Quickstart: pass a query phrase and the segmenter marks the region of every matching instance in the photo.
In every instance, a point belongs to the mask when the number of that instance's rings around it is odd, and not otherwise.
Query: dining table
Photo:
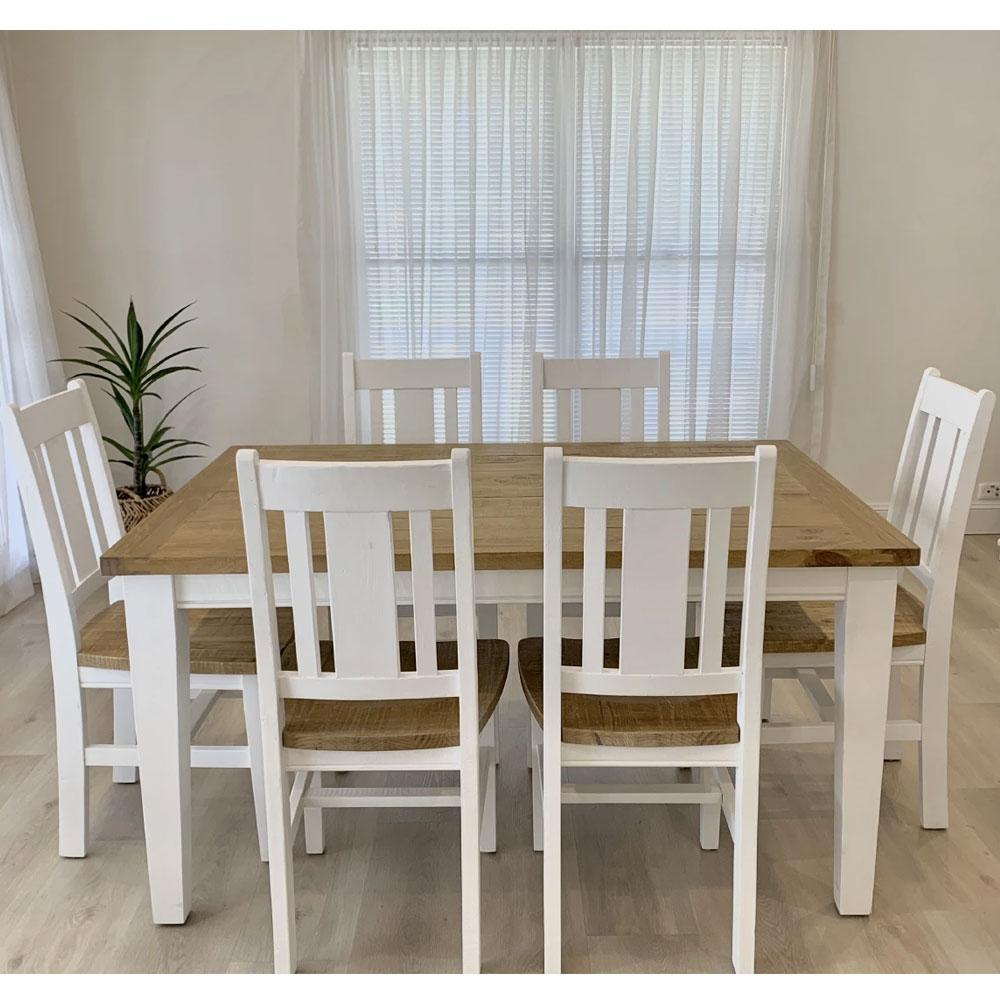
[[[833,862],[833,899],[840,914],[867,915],[872,909],[896,588],[901,568],[919,564],[919,548],[838,480],[789,441],[562,443],[565,454],[664,458],[750,454],[758,443],[775,444],[778,457],[767,589],[768,601],[826,601],[835,603]],[[152,914],[156,924],[183,924],[190,914],[192,895],[189,654],[186,615],[187,609],[251,606],[235,462],[236,446],[225,450],[102,556],[102,572],[117,581],[125,603]],[[476,600],[485,607],[541,604],[543,551],[543,443],[463,445],[263,445],[256,448],[264,459],[305,461],[401,461],[446,458],[455,446],[471,450]],[[564,600],[579,600],[582,588],[583,511],[567,510],[564,527]],[[446,605],[453,596],[450,513],[432,513],[435,600]],[[746,543],[746,511],[733,511],[728,588],[739,596]],[[270,531],[277,604],[291,604],[283,532]],[[409,553],[404,518],[395,522],[397,599],[405,605],[409,592]],[[699,600],[705,519],[694,516],[691,535],[689,600]],[[615,599],[615,569],[621,559],[621,521],[608,517],[608,599]],[[326,557],[320,532],[313,532],[317,598],[324,603]]]

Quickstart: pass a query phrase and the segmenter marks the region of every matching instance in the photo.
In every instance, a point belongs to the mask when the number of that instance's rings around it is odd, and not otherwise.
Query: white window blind
[[[530,358],[534,350],[561,356],[633,356],[672,352],[671,435],[680,438],[759,437],[767,424],[773,342],[787,45],[783,33],[531,35],[393,34],[349,35],[346,50],[357,232],[357,351],[371,357],[437,357],[483,353],[483,427],[486,440],[526,439],[530,433]],[[647,436],[655,436],[655,410],[647,406]]]

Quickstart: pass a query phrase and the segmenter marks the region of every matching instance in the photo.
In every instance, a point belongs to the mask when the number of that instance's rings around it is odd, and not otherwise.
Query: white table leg
[[[835,805],[834,828],[834,900],[841,915],[868,915],[872,907],[890,671],[892,632],[898,572],[892,568],[851,568],[848,572],[846,601],[837,605],[835,671]]]
[[[507,680],[503,694],[506,699],[522,699],[518,674],[518,642],[527,636],[526,609],[524,604],[503,604],[498,606],[497,629],[497,637],[508,642],[509,648],[509,667]]]
[[[153,921],[158,924],[183,924],[191,908],[191,882],[190,667],[186,612],[176,609],[173,577],[164,576],[124,576],[124,589],[147,859]]]

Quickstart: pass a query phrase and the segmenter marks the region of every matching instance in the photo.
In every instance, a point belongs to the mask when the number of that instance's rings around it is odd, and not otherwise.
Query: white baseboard
[[[972,501],[967,527],[966,534],[977,535],[985,535],[1000,534],[1000,501]],[[871,504],[874,509],[884,516],[888,509],[888,503]]]

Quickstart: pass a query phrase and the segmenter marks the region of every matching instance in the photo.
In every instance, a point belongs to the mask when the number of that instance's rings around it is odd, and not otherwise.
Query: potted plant
[[[133,302],[129,301],[124,338],[92,306],[76,301],[96,319],[97,325],[73,313],[64,313],[89,332],[94,342],[81,345],[92,356],[56,359],[82,368],[76,375],[97,379],[104,383],[104,391],[116,404],[129,434],[127,444],[106,435],[102,438],[115,455],[109,461],[131,468],[131,485],[117,489],[125,530],[129,530],[170,495],[162,469],[169,463],[199,456],[191,453],[191,448],[208,447],[203,442],[169,436],[173,429],[166,422],[179,405],[203,387],[199,386],[188,392],[170,406],[151,430],[147,432],[143,405],[150,396],[162,401],[163,378],[185,371],[198,372],[202,370],[189,364],[171,364],[179,357],[204,348],[200,346],[187,347],[163,354],[169,338],[195,318],[180,318],[193,303],[184,306],[165,319],[147,340],[137,318]],[[156,476],[160,483],[151,485],[147,480],[150,475]]]

